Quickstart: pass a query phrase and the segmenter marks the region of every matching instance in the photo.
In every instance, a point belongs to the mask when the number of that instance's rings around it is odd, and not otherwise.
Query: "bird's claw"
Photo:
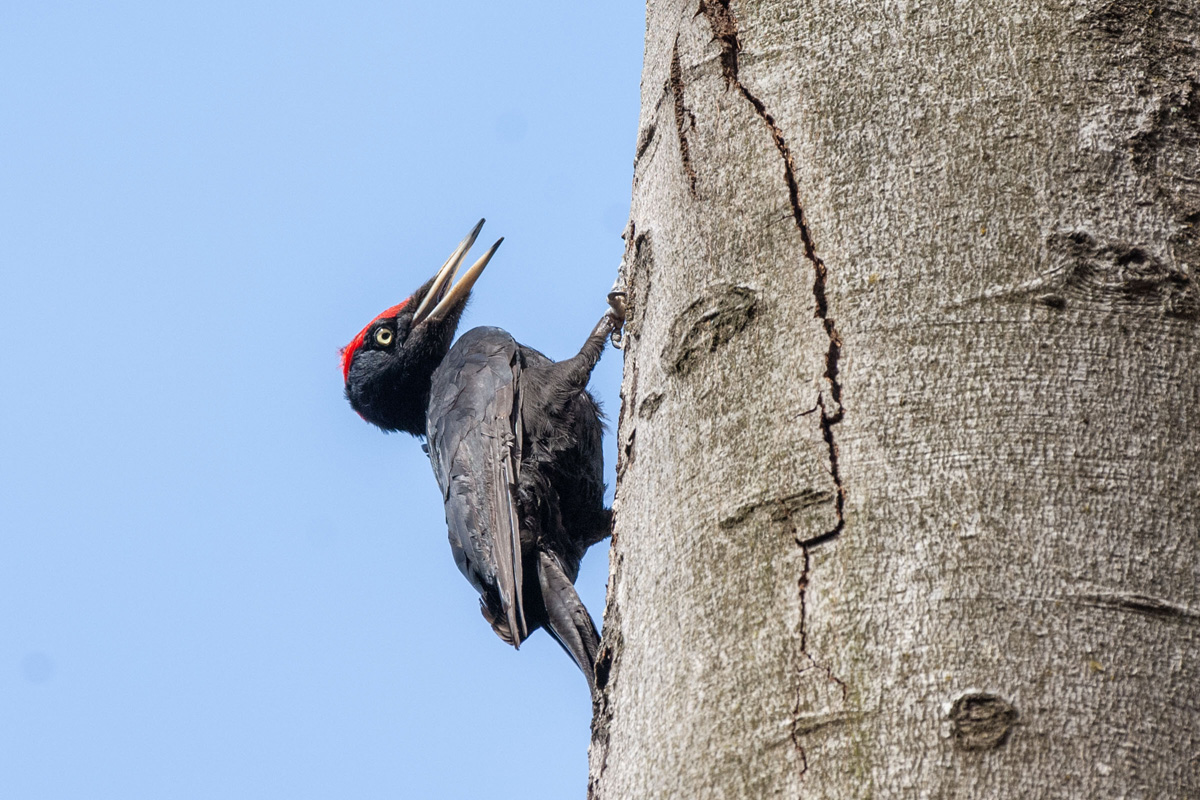
[[[623,325],[626,317],[627,307],[627,297],[624,291],[613,290],[607,296],[610,309],[608,313],[612,326],[610,341],[616,349],[623,349],[624,345]]]
[[[607,299],[613,315],[617,320],[624,321],[627,309],[627,296],[625,291],[621,290],[615,290],[608,293]]]

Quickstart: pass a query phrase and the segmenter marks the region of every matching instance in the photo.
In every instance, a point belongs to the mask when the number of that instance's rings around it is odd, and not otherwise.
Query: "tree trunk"
[[[614,539],[588,793],[596,798],[937,797],[1200,797],[1200,309],[1194,275],[1200,260],[1200,7],[1190,2],[880,2],[653,0],[649,6],[632,209],[623,274],[630,294]]]

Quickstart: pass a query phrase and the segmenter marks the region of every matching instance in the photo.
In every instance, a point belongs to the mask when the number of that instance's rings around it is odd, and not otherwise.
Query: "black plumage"
[[[621,327],[621,315],[614,310],[602,317],[577,355],[557,363],[495,327],[474,328],[448,347],[472,284],[495,250],[496,245],[451,289],[449,280],[479,231],[478,225],[438,274],[407,300],[374,319],[343,352],[347,398],[364,419],[382,428],[427,435],[429,457],[443,498],[450,543],[458,567],[480,594],[483,614],[501,639],[518,647],[536,628],[545,627],[577,663],[594,691],[594,666],[599,634],[573,586],[585,550],[609,534],[612,513],[603,505],[601,412],[585,386],[609,335]]]

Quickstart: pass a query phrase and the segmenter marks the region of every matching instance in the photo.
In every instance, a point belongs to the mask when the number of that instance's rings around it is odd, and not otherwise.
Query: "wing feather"
[[[484,613],[500,637],[517,646],[529,635],[524,610],[522,556],[516,488],[521,468],[520,355],[516,341],[498,328],[477,328],[462,335],[434,374],[427,416],[427,431],[431,461],[444,500],[449,539],[458,567],[481,594]]]

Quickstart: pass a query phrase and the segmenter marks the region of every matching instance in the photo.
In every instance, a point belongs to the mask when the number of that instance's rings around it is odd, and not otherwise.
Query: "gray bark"
[[[588,794],[609,800],[660,797],[1200,797],[1200,311],[1195,272],[1200,262],[1200,6],[1185,2],[887,2],[650,0],[625,278],[630,294],[614,536]]]

